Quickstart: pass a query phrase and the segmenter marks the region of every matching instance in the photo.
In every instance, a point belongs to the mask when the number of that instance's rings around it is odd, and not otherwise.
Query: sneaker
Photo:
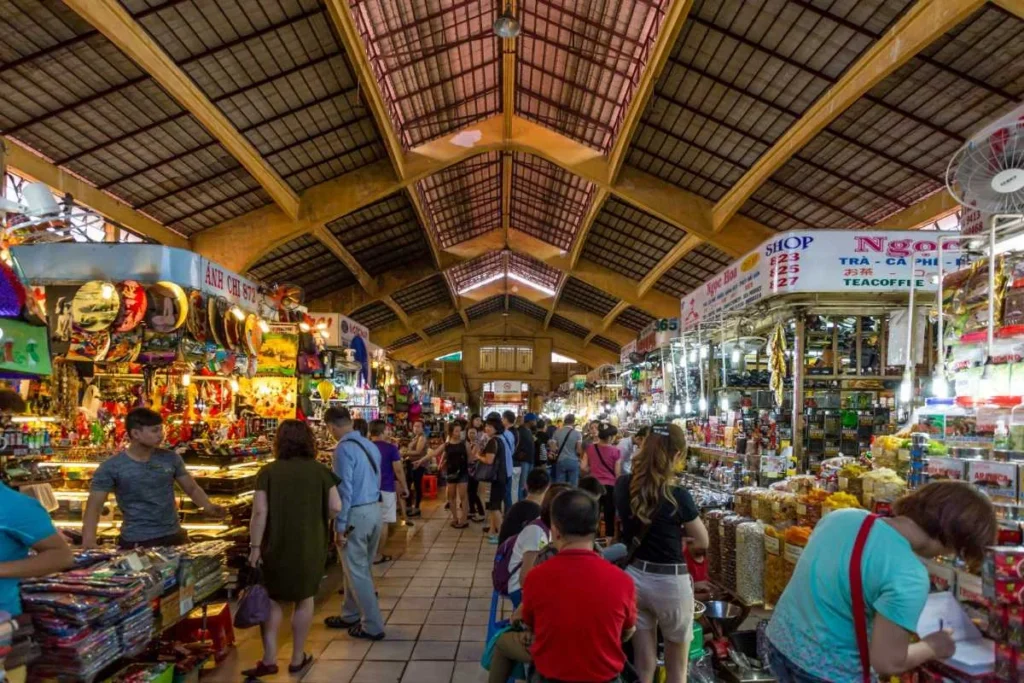
[[[414,523],[408,519],[403,521],[403,525],[406,527],[413,527]]]
[[[499,536],[497,535],[488,535],[488,543],[492,545],[498,545],[499,541]]]

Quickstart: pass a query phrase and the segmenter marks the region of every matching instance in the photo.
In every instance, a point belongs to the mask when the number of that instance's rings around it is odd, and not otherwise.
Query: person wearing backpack
[[[603,512],[604,524],[604,535],[608,537],[617,537],[615,521],[614,487],[616,480],[621,451],[612,443],[612,439],[617,435],[617,428],[611,424],[602,422],[599,426],[598,441],[592,443],[586,447],[587,461],[589,465],[590,473],[604,488],[604,493],[599,500]]]
[[[567,484],[554,484],[549,487],[543,498],[540,517],[530,522],[517,534],[508,538],[500,545],[495,557],[495,564],[492,573],[492,583],[498,592],[509,597],[514,607],[518,607],[522,599],[521,585],[526,576],[532,568],[538,554],[550,541],[550,513],[552,501],[561,493],[570,488]]]

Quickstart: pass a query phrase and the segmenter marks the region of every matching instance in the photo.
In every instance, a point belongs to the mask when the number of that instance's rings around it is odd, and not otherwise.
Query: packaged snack
[[[994,577],[983,580],[983,593],[985,598],[998,604],[1009,605],[1024,605],[1024,580],[1020,579]]]
[[[1024,578],[1024,547],[1018,546],[997,546],[988,548],[985,553],[985,560],[983,566],[983,576],[987,578],[1004,578],[1017,579]]]

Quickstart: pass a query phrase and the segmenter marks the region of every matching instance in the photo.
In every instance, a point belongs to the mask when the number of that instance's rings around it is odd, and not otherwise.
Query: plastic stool
[[[230,606],[226,603],[217,603],[198,607],[192,610],[184,620],[174,627],[175,638],[184,642],[195,642],[208,639],[212,641],[215,653],[215,659],[218,663],[228,654],[228,650],[235,642]]]
[[[422,478],[422,497],[434,499],[437,498],[438,492],[438,480],[436,475],[424,475]]]
[[[509,625],[509,620],[505,619],[498,619],[498,610],[501,604],[502,596],[496,589],[492,594],[488,620],[486,642],[489,643],[497,631]]]

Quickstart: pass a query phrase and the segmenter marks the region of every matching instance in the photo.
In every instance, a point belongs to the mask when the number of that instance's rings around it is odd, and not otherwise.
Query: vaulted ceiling
[[[150,240],[192,249],[266,283],[299,283],[314,308],[342,311],[372,327],[372,339],[407,359],[508,316],[594,359],[610,358],[651,319],[677,314],[680,298],[775,231],[797,228],[918,228],[955,210],[941,181],[949,156],[977,130],[1020,103],[1024,90],[1024,9],[1018,0],[622,0],[520,0],[511,4],[523,27],[518,39],[499,40],[490,28],[503,6],[491,0],[0,0],[0,124],[11,169],[65,191],[122,227]]]

